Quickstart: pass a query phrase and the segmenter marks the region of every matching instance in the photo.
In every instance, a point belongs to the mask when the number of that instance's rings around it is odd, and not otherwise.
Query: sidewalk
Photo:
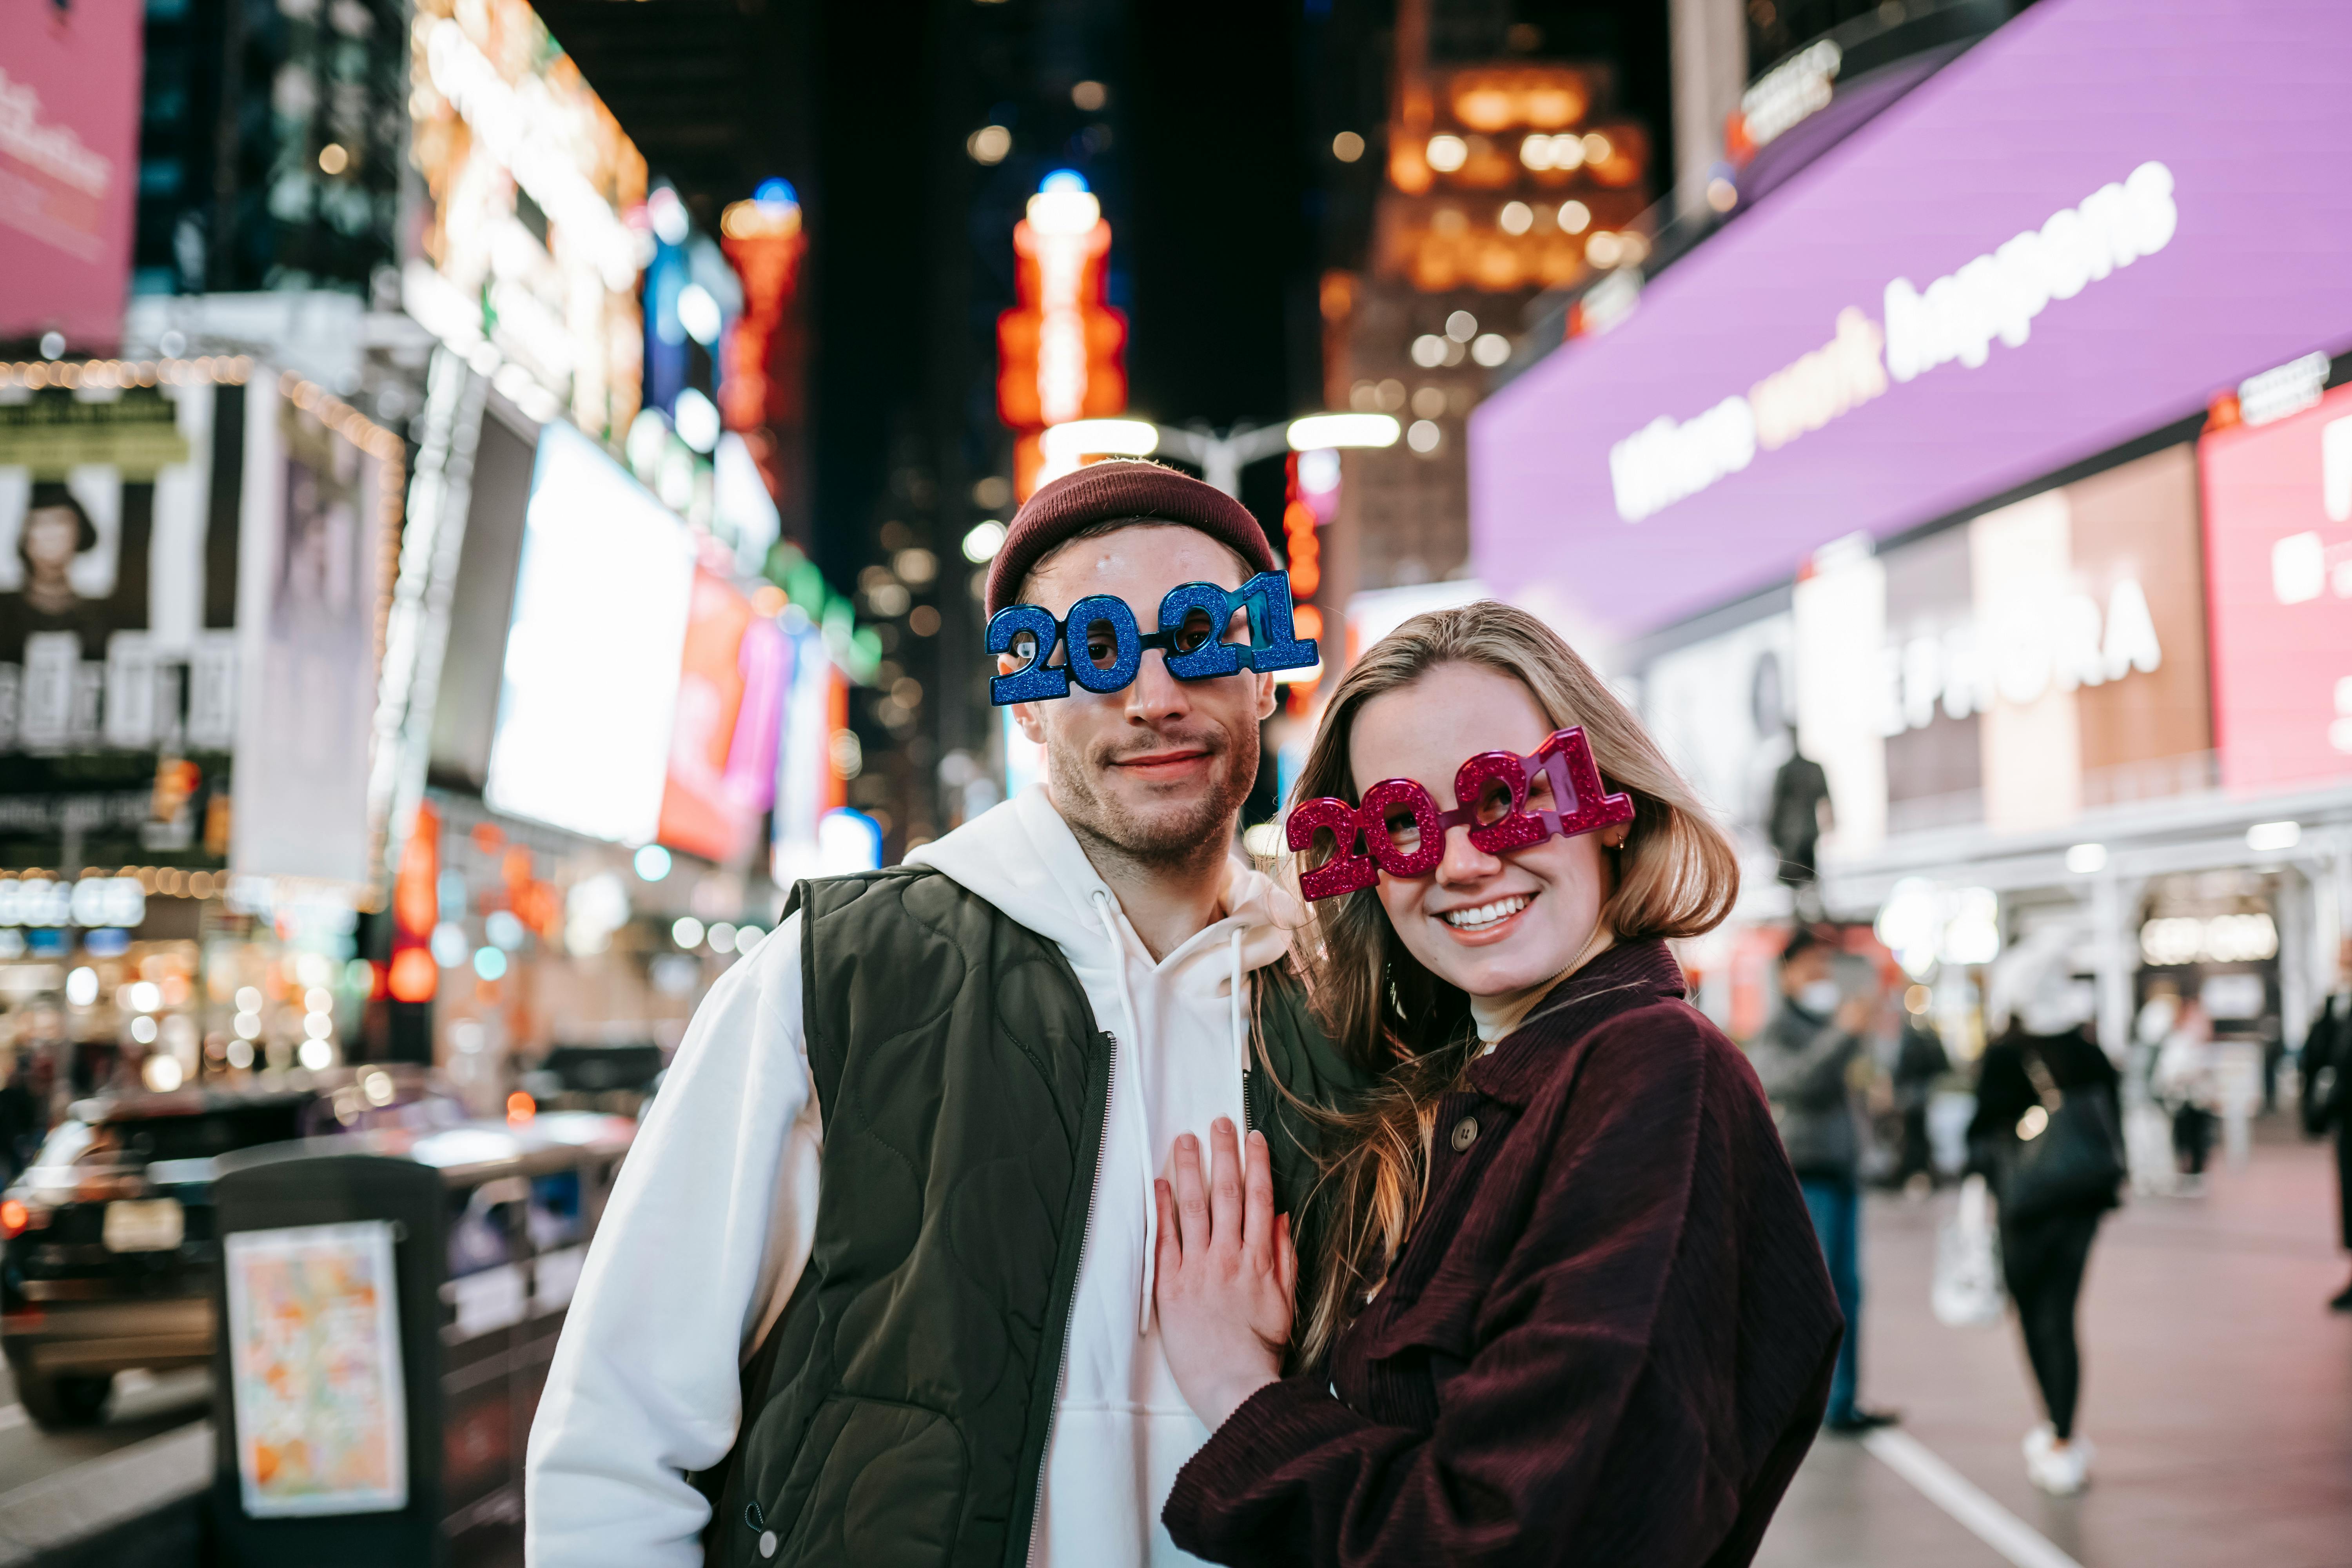
[[[1801,1469],[1757,1558],[1759,1568],[1999,1568],[2005,1562],[2059,1568],[2070,1558],[2086,1568],[2342,1568],[2352,1562],[2352,1318],[2324,1310],[2352,1268],[2337,1248],[2331,1151],[2286,1139],[2283,1119],[2263,1131],[2245,1171],[2216,1170],[2202,1199],[2135,1199],[2109,1220],[2093,1254],[2081,1316],[2085,1382],[2079,1426],[2099,1449],[2093,1487],[2075,1500],[2049,1500],[2026,1484],[2018,1442],[2040,1414],[2014,1330],[1946,1330],[1927,1309],[1935,1230],[1953,1203],[1872,1196],[1868,1212],[1863,1377],[1865,1403],[1902,1409],[1903,1433],[2063,1555],[2041,1555],[2030,1539],[2000,1552],[1871,1449],[1824,1436]]]

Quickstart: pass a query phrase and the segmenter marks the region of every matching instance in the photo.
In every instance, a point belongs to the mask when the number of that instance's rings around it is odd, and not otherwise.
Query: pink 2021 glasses
[[[1332,832],[1338,849],[1329,860],[1300,875],[1300,893],[1311,901],[1371,888],[1382,869],[1393,877],[1418,878],[1433,872],[1444,858],[1445,836],[1454,826],[1468,826],[1470,843],[1484,853],[1496,854],[1532,846],[1553,836],[1572,837],[1634,819],[1634,805],[1628,795],[1606,793],[1583,729],[1580,726],[1556,731],[1529,757],[1507,751],[1484,752],[1464,762],[1454,779],[1454,810],[1440,812],[1430,791],[1412,779],[1386,779],[1366,790],[1360,806],[1330,796],[1302,802],[1288,815],[1286,843],[1294,853],[1308,851],[1320,829]],[[1528,791],[1540,774],[1549,785],[1552,806],[1528,810]]]

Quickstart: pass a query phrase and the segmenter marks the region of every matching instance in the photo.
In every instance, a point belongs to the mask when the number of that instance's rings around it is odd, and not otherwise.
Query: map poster
[[[232,1396],[244,1512],[256,1518],[362,1513],[401,1510],[407,1502],[405,1410],[391,1223],[373,1221],[234,1233],[224,1242]]]

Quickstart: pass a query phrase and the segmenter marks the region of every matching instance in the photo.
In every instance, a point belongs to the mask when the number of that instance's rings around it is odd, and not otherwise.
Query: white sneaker
[[[2094,1446],[2080,1436],[2063,1447],[2058,1446],[2050,1427],[2043,1426],[2028,1434],[2025,1446],[2029,1479],[2037,1489],[2053,1496],[2073,1496],[2081,1492],[2088,1483],[2090,1465],[2095,1458]]]

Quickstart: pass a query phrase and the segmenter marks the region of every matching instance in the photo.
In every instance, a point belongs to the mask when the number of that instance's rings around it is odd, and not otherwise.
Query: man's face
[[[1809,984],[1832,976],[1831,954],[1825,947],[1815,946],[1808,949],[1782,966],[1781,974],[1782,987],[1785,994],[1794,996]]]
[[[1259,768],[1259,722],[1273,712],[1273,677],[1244,670],[1228,677],[1184,682],[1169,676],[1162,650],[1146,649],[1136,679],[1123,690],[1096,695],[1073,682],[1067,698],[1013,705],[1016,721],[1029,738],[1046,747],[1048,792],[1058,811],[1081,837],[1095,837],[1139,863],[1153,864],[1195,860],[1210,847],[1221,855]],[[1160,600],[1171,587],[1198,581],[1234,589],[1244,580],[1240,561],[1223,545],[1192,528],[1168,524],[1139,524],[1066,545],[1031,576],[1024,598],[1062,619],[1080,598],[1104,594],[1124,601],[1145,633],[1156,630]],[[1024,661],[1005,657],[999,668],[1017,669]],[[1089,657],[1084,646],[1055,657]]]
[[[25,525],[25,547],[26,555],[37,566],[58,571],[71,563],[79,538],[79,521],[70,507],[49,506],[34,510],[27,515]]]

